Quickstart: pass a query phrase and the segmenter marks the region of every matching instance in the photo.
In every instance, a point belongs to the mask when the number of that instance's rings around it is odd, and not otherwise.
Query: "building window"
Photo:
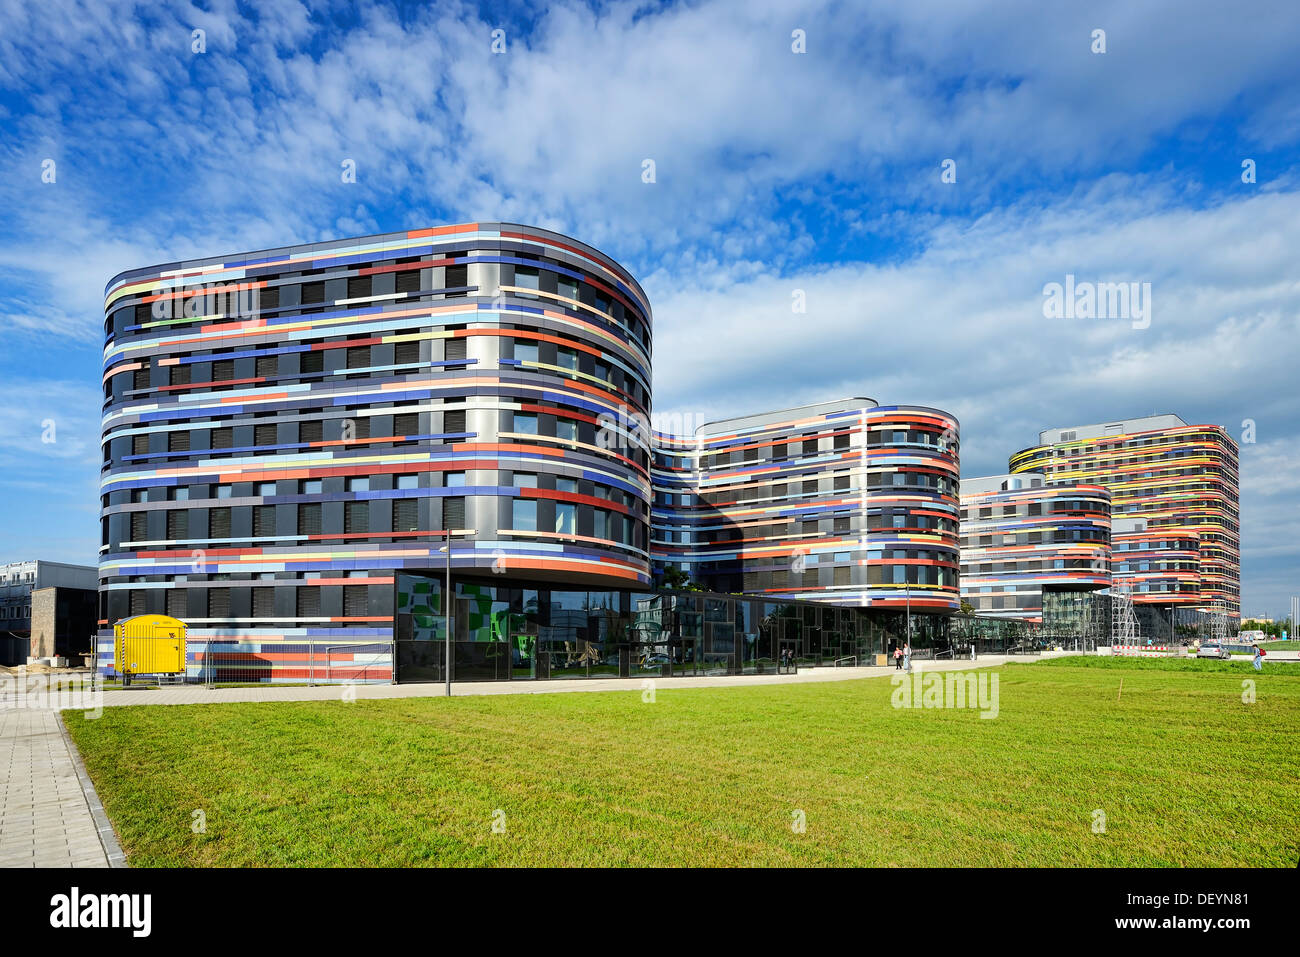
[[[445,530],[451,530],[463,528],[465,524],[465,498],[461,496],[450,496],[443,499],[443,520],[442,525]]]
[[[517,498],[512,500],[512,529],[522,531],[537,531],[537,501],[533,499],[521,499]]]
[[[171,588],[166,591],[165,604],[165,613],[169,616],[180,619],[188,617],[188,591],[180,588]]]
[[[312,350],[300,354],[299,364],[300,374],[306,374],[319,373],[324,371],[324,352],[320,350]]]
[[[406,532],[418,530],[418,499],[395,499],[393,503],[393,517],[392,526],[394,532]]]
[[[369,614],[369,587],[364,585],[346,585],[343,590],[344,608],[344,616],[349,618],[364,617]]]
[[[530,342],[519,340],[515,340],[514,345],[514,357],[517,361],[522,362],[537,363],[539,358],[538,346],[536,342]]]
[[[318,304],[324,302],[324,282],[302,283],[301,290],[301,303],[305,305],[310,304]]]
[[[128,594],[129,614],[132,616],[145,614],[146,609],[145,590],[131,589]]]
[[[555,533],[571,535],[576,534],[576,506],[570,503],[556,503],[555,510]]]
[[[234,379],[234,360],[220,360],[212,362],[212,381],[216,382],[229,381]]]
[[[233,447],[233,428],[219,428],[211,430],[211,448],[215,450],[220,449],[228,449]]]
[[[167,512],[167,538],[171,541],[183,540],[188,537],[188,522],[189,514],[187,509],[174,509]]]
[[[227,538],[231,535],[231,509],[227,507],[220,507],[209,510],[209,537],[218,539]]]
[[[451,362],[467,360],[467,338],[463,337],[456,337],[445,340],[445,360]]]
[[[394,416],[393,433],[395,437],[405,437],[417,435],[419,431],[419,413],[402,413]]]
[[[170,452],[185,452],[190,451],[190,433],[186,432],[170,432],[166,434],[166,449]]]
[[[255,360],[255,375],[259,377],[272,377],[277,374],[278,356],[258,356]]]
[[[538,290],[540,286],[540,273],[538,269],[527,267],[515,267],[515,286],[525,290]],[[517,292],[520,296],[528,298],[537,298],[534,294],[527,292]]]
[[[419,292],[421,285],[420,278],[420,271],[417,267],[397,272],[395,280],[395,292],[399,294],[407,294]]]
[[[346,351],[346,362],[347,368],[352,369],[365,368],[369,366],[371,361],[370,346],[359,346],[357,347],[349,347]]]
[[[538,434],[538,420],[537,415],[530,413],[523,413],[513,412],[512,432],[534,435]]]
[[[369,531],[368,508],[369,502],[354,502],[345,502],[344,511],[344,534],[363,533]]]
[[[372,294],[372,278],[369,276],[358,276],[356,277],[350,277],[347,281],[347,298],[353,299],[369,298]]]
[[[185,385],[191,383],[192,369],[190,365],[178,365],[169,367],[169,385]]]
[[[208,595],[208,618],[226,618],[230,616],[230,588],[209,588]]]
[[[416,364],[420,362],[420,345],[419,341],[402,341],[395,344],[395,363],[399,365]]]
[[[252,595],[252,617],[257,618],[272,618],[274,614],[274,587],[255,587],[251,589]]]
[[[311,443],[323,441],[323,423],[318,420],[314,421],[299,422],[299,441],[303,443]]]
[[[130,521],[131,537],[131,542],[138,542],[145,541],[147,537],[147,513],[142,511],[132,512]]]
[[[322,527],[322,506],[318,503],[306,503],[298,506],[297,525],[297,532],[301,535],[317,535],[321,533]]]
[[[148,447],[148,436],[143,434],[132,435],[132,455],[147,455],[149,450]]]
[[[277,426],[274,424],[260,424],[254,426],[254,444],[259,447],[267,447],[274,446],[277,442]]]
[[[299,586],[296,590],[296,618],[319,617],[321,612],[320,597],[320,586]]]
[[[272,537],[275,533],[275,506],[269,505],[263,505],[253,507],[253,536],[258,537]]]
[[[446,267],[444,285],[447,290],[460,290],[455,292],[449,292],[448,296],[462,296],[466,294],[466,287],[468,287],[468,264],[454,264]]]

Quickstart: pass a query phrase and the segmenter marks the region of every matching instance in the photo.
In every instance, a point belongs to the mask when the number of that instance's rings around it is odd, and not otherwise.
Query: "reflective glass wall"
[[[802,601],[775,601],[705,592],[585,590],[491,579],[453,581],[452,630],[452,678],[459,681],[776,673],[797,666],[871,665],[908,639],[908,620],[904,611],[849,608]],[[440,575],[397,574],[395,637],[398,681],[444,680],[445,636]],[[912,613],[910,640],[920,657],[951,655],[959,631],[952,616]],[[1022,624],[998,622],[997,638],[1026,631]],[[1008,641],[987,642],[987,651],[1005,650]],[[983,632],[961,633],[963,647]]]

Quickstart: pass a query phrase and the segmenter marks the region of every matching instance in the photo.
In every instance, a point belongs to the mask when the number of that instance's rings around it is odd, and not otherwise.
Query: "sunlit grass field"
[[[813,684],[660,691],[650,704],[640,691],[390,700],[107,708],[97,721],[66,711],[65,718],[133,866],[436,865],[1296,866],[1300,818],[1300,671],[1278,667],[1258,675],[1233,663],[1191,660],[1069,658],[998,668],[999,715],[981,720],[978,709],[894,709],[890,677]],[[1254,703],[1242,701],[1246,679],[1254,680]],[[196,810],[205,815],[203,833],[195,833]]]

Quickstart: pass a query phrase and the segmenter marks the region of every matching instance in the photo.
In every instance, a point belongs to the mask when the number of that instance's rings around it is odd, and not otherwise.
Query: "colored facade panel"
[[[958,422],[940,410],[909,406],[879,406],[871,399],[855,398],[702,425],[693,437],[656,436],[652,549],[659,576],[672,568],[711,590],[887,609],[950,612],[958,608]]]
[[[1176,416],[1163,415],[1100,425],[1048,430],[1040,434],[1040,444],[1011,455],[1010,469],[1012,473],[1034,472],[1043,474],[1049,484],[1084,483],[1104,486],[1112,495],[1112,568],[1115,584],[1128,590],[1136,604],[1225,612],[1232,618],[1240,617],[1240,556],[1238,447],[1220,425],[1188,425]]]
[[[120,274],[105,289],[100,662],[109,667],[112,623],[135,614],[172,614],[190,623],[190,674],[291,682],[309,678],[324,653],[336,679],[389,680],[395,572],[443,568],[443,530],[472,529],[453,544],[452,565],[456,573],[508,574],[601,587],[632,587],[649,583],[650,452],[633,432],[615,447],[600,441],[603,419],[650,415],[651,311],[644,293],[629,272],[595,249],[547,230],[496,223],[472,223],[151,267]]]
[[[978,615],[1044,622],[1044,596],[1053,592],[1082,593],[1111,587],[1111,495],[1099,485],[1047,485],[1043,476],[1033,473],[963,480],[961,500],[961,594]],[[1048,619],[1055,619],[1056,604],[1050,601]]]

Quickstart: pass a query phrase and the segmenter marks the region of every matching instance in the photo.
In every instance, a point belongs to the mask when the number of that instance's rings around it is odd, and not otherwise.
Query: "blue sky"
[[[96,552],[100,331],[103,285],[116,271],[150,263],[470,219],[519,221],[558,229],[598,246],[639,275],[656,309],[656,411],[712,418],[850,394],[946,408],[962,419],[964,475],[1005,471],[1007,454],[1034,443],[1039,429],[1161,412],[1223,425],[1240,438],[1251,419],[1256,441],[1242,445],[1243,612],[1279,614],[1300,587],[1300,80],[1300,6],[1287,1],[1234,6],[1199,2],[795,3],[384,5],[54,3],[6,3],[0,16],[0,319],[7,328],[0,364],[0,560],[36,557],[92,562]],[[1042,287],[1065,278],[1152,283],[1152,321],[1044,318]],[[355,161],[356,183],[342,183],[343,161]],[[1242,182],[1244,159],[1255,161],[1256,183]],[[956,183],[941,181],[944,160],[955,162]],[[1095,29],[1105,30],[1106,53],[1093,53]],[[206,52],[192,52],[194,29],[204,30]],[[642,182],[644,160],[655,161],[655,182]],[[491,52],[496,29],[504,30],[505,53]],[[794,30],[804,33],[806,53],[792,52]]]

